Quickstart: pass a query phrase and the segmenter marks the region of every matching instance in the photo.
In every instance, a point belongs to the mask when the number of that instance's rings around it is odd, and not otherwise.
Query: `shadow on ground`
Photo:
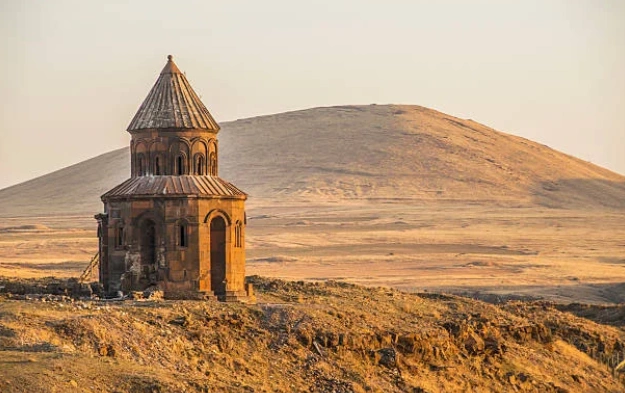
[[[601,304],[625,304],[625,283],[606,283],[596,284],[574,283],[569,285],[541,286],[504,286],[482,287],[451,287],[445,288],[445,292],[466,296],[496,304],[514,300],[546,300],[564,304],[577,302],[576,299],[585,298],[585,303],[598,305]],[[537,297],[536,293],[542,293]]]
[[[539,183],[530,190],[534,196],[534,202],[540,205],[552,208],[569,208],[579,206],[594,206],[618,209],[625,209],[625,200],[622,195],[625,195],[625,182],[610,181],[602,179],[581,179],[560,179],[552,181],[544,181]]]
[[[65,261],[67,262],[49,263],[42,263],[20,262],[8,262],[2,263],[2,267],[16,268],[23,269],[36,270],[40,270],[44,271],[53,270],[60,271],[58,270],[81,272],[88,266],[88,262],[82,261]]]

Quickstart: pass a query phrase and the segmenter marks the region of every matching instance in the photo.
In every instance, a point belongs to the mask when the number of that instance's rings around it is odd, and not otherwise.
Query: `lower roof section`
[[[119,197],[123,197],[140,196],[144,197],[157,196],[161,197],[166,196],[186,196],[215,197],[239,199],[246,199],[248,195],[230,183],[218,177],[214,176],[182,175],[180,176],[145,176],[133,177],[118,185],[101,196],[102,200]]]

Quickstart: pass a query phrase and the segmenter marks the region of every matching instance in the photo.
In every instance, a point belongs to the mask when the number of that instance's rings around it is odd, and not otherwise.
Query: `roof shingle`
[[[181,176],[143,176],[130,178],[102,195],[102,199],[113,197],[138,196],[158,196],[156,195],[180,196],[191,195],[245,199],[247,196],[244,192],[228,182],[216,176],[199,176],[183,175]]]

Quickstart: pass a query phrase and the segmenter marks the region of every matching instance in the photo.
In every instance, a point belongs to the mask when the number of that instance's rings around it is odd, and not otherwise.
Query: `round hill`
[[[561,208],[625,208],[625,177],[529,140],[500,132],[471,120],[461,119],[419,106],[391,105],[369,105],[316,108],[239,120],[223,124],[219,136],[220,158],[220,176],[250,194],[252,203],[272,200],[313,202],[339,200],[382,201],[417,201],[424,203],[494,204],[504,206],[541,206]],[[100,195],[129,177],[129,159],[126,147],[0,191],[0,216],[11,216],[50,214],[87,214],[101,210]]]

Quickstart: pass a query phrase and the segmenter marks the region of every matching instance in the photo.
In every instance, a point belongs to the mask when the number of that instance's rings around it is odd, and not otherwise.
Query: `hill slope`
[[[220,176],[232,182],[247,192],[256,200],[280,196],[286,199],[314,201],[350,198],[355,199],[413,200],[438,202],[445,201],[498,204],[508,206],[593,207],[625,208],[625,177],[528,140],[499,132],[473,121],[460,119],[419,106],[371,105],[318,108],[247,119],[224,123],[220,135]],[[120,149],[38,178],[0,191],[0,216],[45,214],[94,213],[101,209],[99,195],[129,177],[129,158],[127,149]]]
[[[103,391],[190,392],[222,391],[235,392],[450,392],[463,391],[496,392],[615,392],[623,390],[623,377],[612,374],[605,363],[621,355],[625,341],[625,335],[620,329],[591,322],[557,310],[550,304],[510,303],[499,307],[455,296],[404,293],[382,288],[365,288],[336,282],[318,283],[287,282],[252,277],[261,303],[254,305],[185,301],[70,302],[64,298],[47,297],[48,302],[0,299],[0,390],[4,392],[41,391]]]

